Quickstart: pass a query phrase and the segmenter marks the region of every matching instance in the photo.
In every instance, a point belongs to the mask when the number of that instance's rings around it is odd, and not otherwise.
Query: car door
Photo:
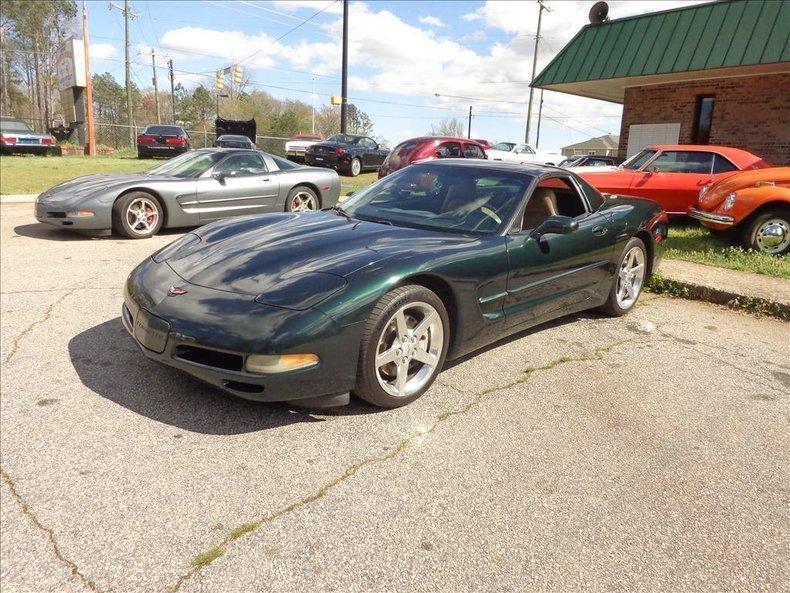
[[[592,211],[588,201],[571,176],[563,175],[548,175],[539,179],[533,188],[520,217],[520,222],[507,236],[509,271],[504,309],[510,327],[532,325],[555,317],[571,310],[577,310],[600,300],[609,288],[616,234],[611,227],[611,216],[608,212]],[[537,238],[533,232],[546,218],[554,215],[571,216],[578,224],[578,228],[570,234],[548,234]]]
[[[695,203],[702,186],[711,183],[714,179],[714,153],[699,151],[667,150],[660,153],[651,161],[633,178],[631,188],[634,195],[651,199],[661,204],[669,214],[686,214],[689,206]]]
[[[231,154],[197,179],[197,198],[201,224],[230,216],[252,214],[270,211],[275,206],[279,191],[279,180],[276,173],[269,172],[261,156],[254,151]]]

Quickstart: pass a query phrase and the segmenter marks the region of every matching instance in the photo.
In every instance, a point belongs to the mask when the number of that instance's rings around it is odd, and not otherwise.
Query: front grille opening
[[[175,354],[176,358],[190,362],[203,365],[231,371],[243,371],[243,356],[239,354],[234,354],[193,346],[177,346]]]
[[[48,212],[46,217],[53,218],[66,218],[66,212]]]
[[[263,393],[264,389],[264,386],[241,382],[235,381],[224,381],[223,385],[227,388],[235,391],[252,394]]]

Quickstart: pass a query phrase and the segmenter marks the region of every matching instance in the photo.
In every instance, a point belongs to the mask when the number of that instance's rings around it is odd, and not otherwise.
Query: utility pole
[[[315,76],[312,76],[311,85],[311,133],[315,135],[315,99],[314,90]]]
[[[535,77],[541,25],[541,24],[543,10],[550,11],[544,4],[544,0],[536,0],[539,6],[539,10],[536,35],[535,38],[535,45],[533,58],[532,73],[530,85],[528,109],[526,125],[525,139],[525,143],[529,144],[530,124],[532,110],[533,96],[534,90],[532,86]]]
[[[342,69],[341,92],[341,113],[340,132],[345,134],[347,123],[347,83],[348,61],[348,0],[343,0],[343,25],[342,48]]]
[[[161,119],[159,102],[158,89],[158,83],[156,70],[155,51],[152,47],[151,49],[152,69],[153,75],[153,79],[152,79],[154,90],[155,105],[157,122],[159,124],[161,123]]]
[[[539,107],[538,118],[536,138],[535,149],[539,147],[540,136],[541,120],[542,116],[543,98],[543,88],[541,91],[539,102]]]
[[[468,123],[468,131],[467,138],[471,140],[471,135],[472,115],[472,110],[473,108],[470,104],[469,108]]]
[[[111,2],[108,8],[117,10],[123,13],[124,17],[125,49],[125,84],[126,94],[127,122],[129,130],[130,145],[134,148],[135,144],[135,135],[132,105],[131,80],[130,63],[130,19],[139,16],[130,9],[128,0],[124,0],[123,7]]]
[[[175,126],[176,123],[176,107],[174,85],[174,77],[173,60],[169,58],[168,65],[170,82],[171,96],[172,122]]]
[[[82,4],[83,18],[83,34],[84,54],[86,85],[85,95],[86,111],[87,143],[88,155],[95,158],[97,153],[96,147],[95,134],[95,128],[92,89],[92,81],[90,68],[89,41],[88,11],[86,0],[83,0]]]

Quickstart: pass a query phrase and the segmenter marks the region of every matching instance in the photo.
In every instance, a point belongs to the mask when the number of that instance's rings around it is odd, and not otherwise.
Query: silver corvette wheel
[[[628,309],[634,305],[641,291],[644,281],[646,269],[645,268],[645,253],[641,247],[635,246],[628,251],[623,259],[618,275],[616,290],[616,294],[617,304],[623,309]]]
[[[159,207],[152,200],[141,197],[133,200],[128,205],[124,214],[128,226],[132,233],[142,236],[150,235],[158,225],[160,217]]]
[[[400,307],[389,320],[382,331],[376,348],[375,373],[380,387],[391,396],[403,398],[413,395],[431,381],[438,368],[444,342],[444,331],[441,317],[434,307],[424,302],[413,302]]]
[[[291,212],[308,212],[317,210],[318,208],[317,202],[315,196],[305,191],[301,191],[292,196],[289,208]]]

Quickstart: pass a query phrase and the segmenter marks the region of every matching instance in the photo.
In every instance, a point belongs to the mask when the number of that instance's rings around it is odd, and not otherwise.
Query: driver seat
[[[538,187],[533,193],[526,205],[522,223],[522,230],[532,229],[536,228],[550,216],[557,216],[558,214],[556,195],[552,189]]]
[[[474,203],[477,199],[477,190],[475,180],[470,177],[465,177],[449,185],[448,189],[441,208],[441,213],[451,212],[460,208],[465,205]]]

